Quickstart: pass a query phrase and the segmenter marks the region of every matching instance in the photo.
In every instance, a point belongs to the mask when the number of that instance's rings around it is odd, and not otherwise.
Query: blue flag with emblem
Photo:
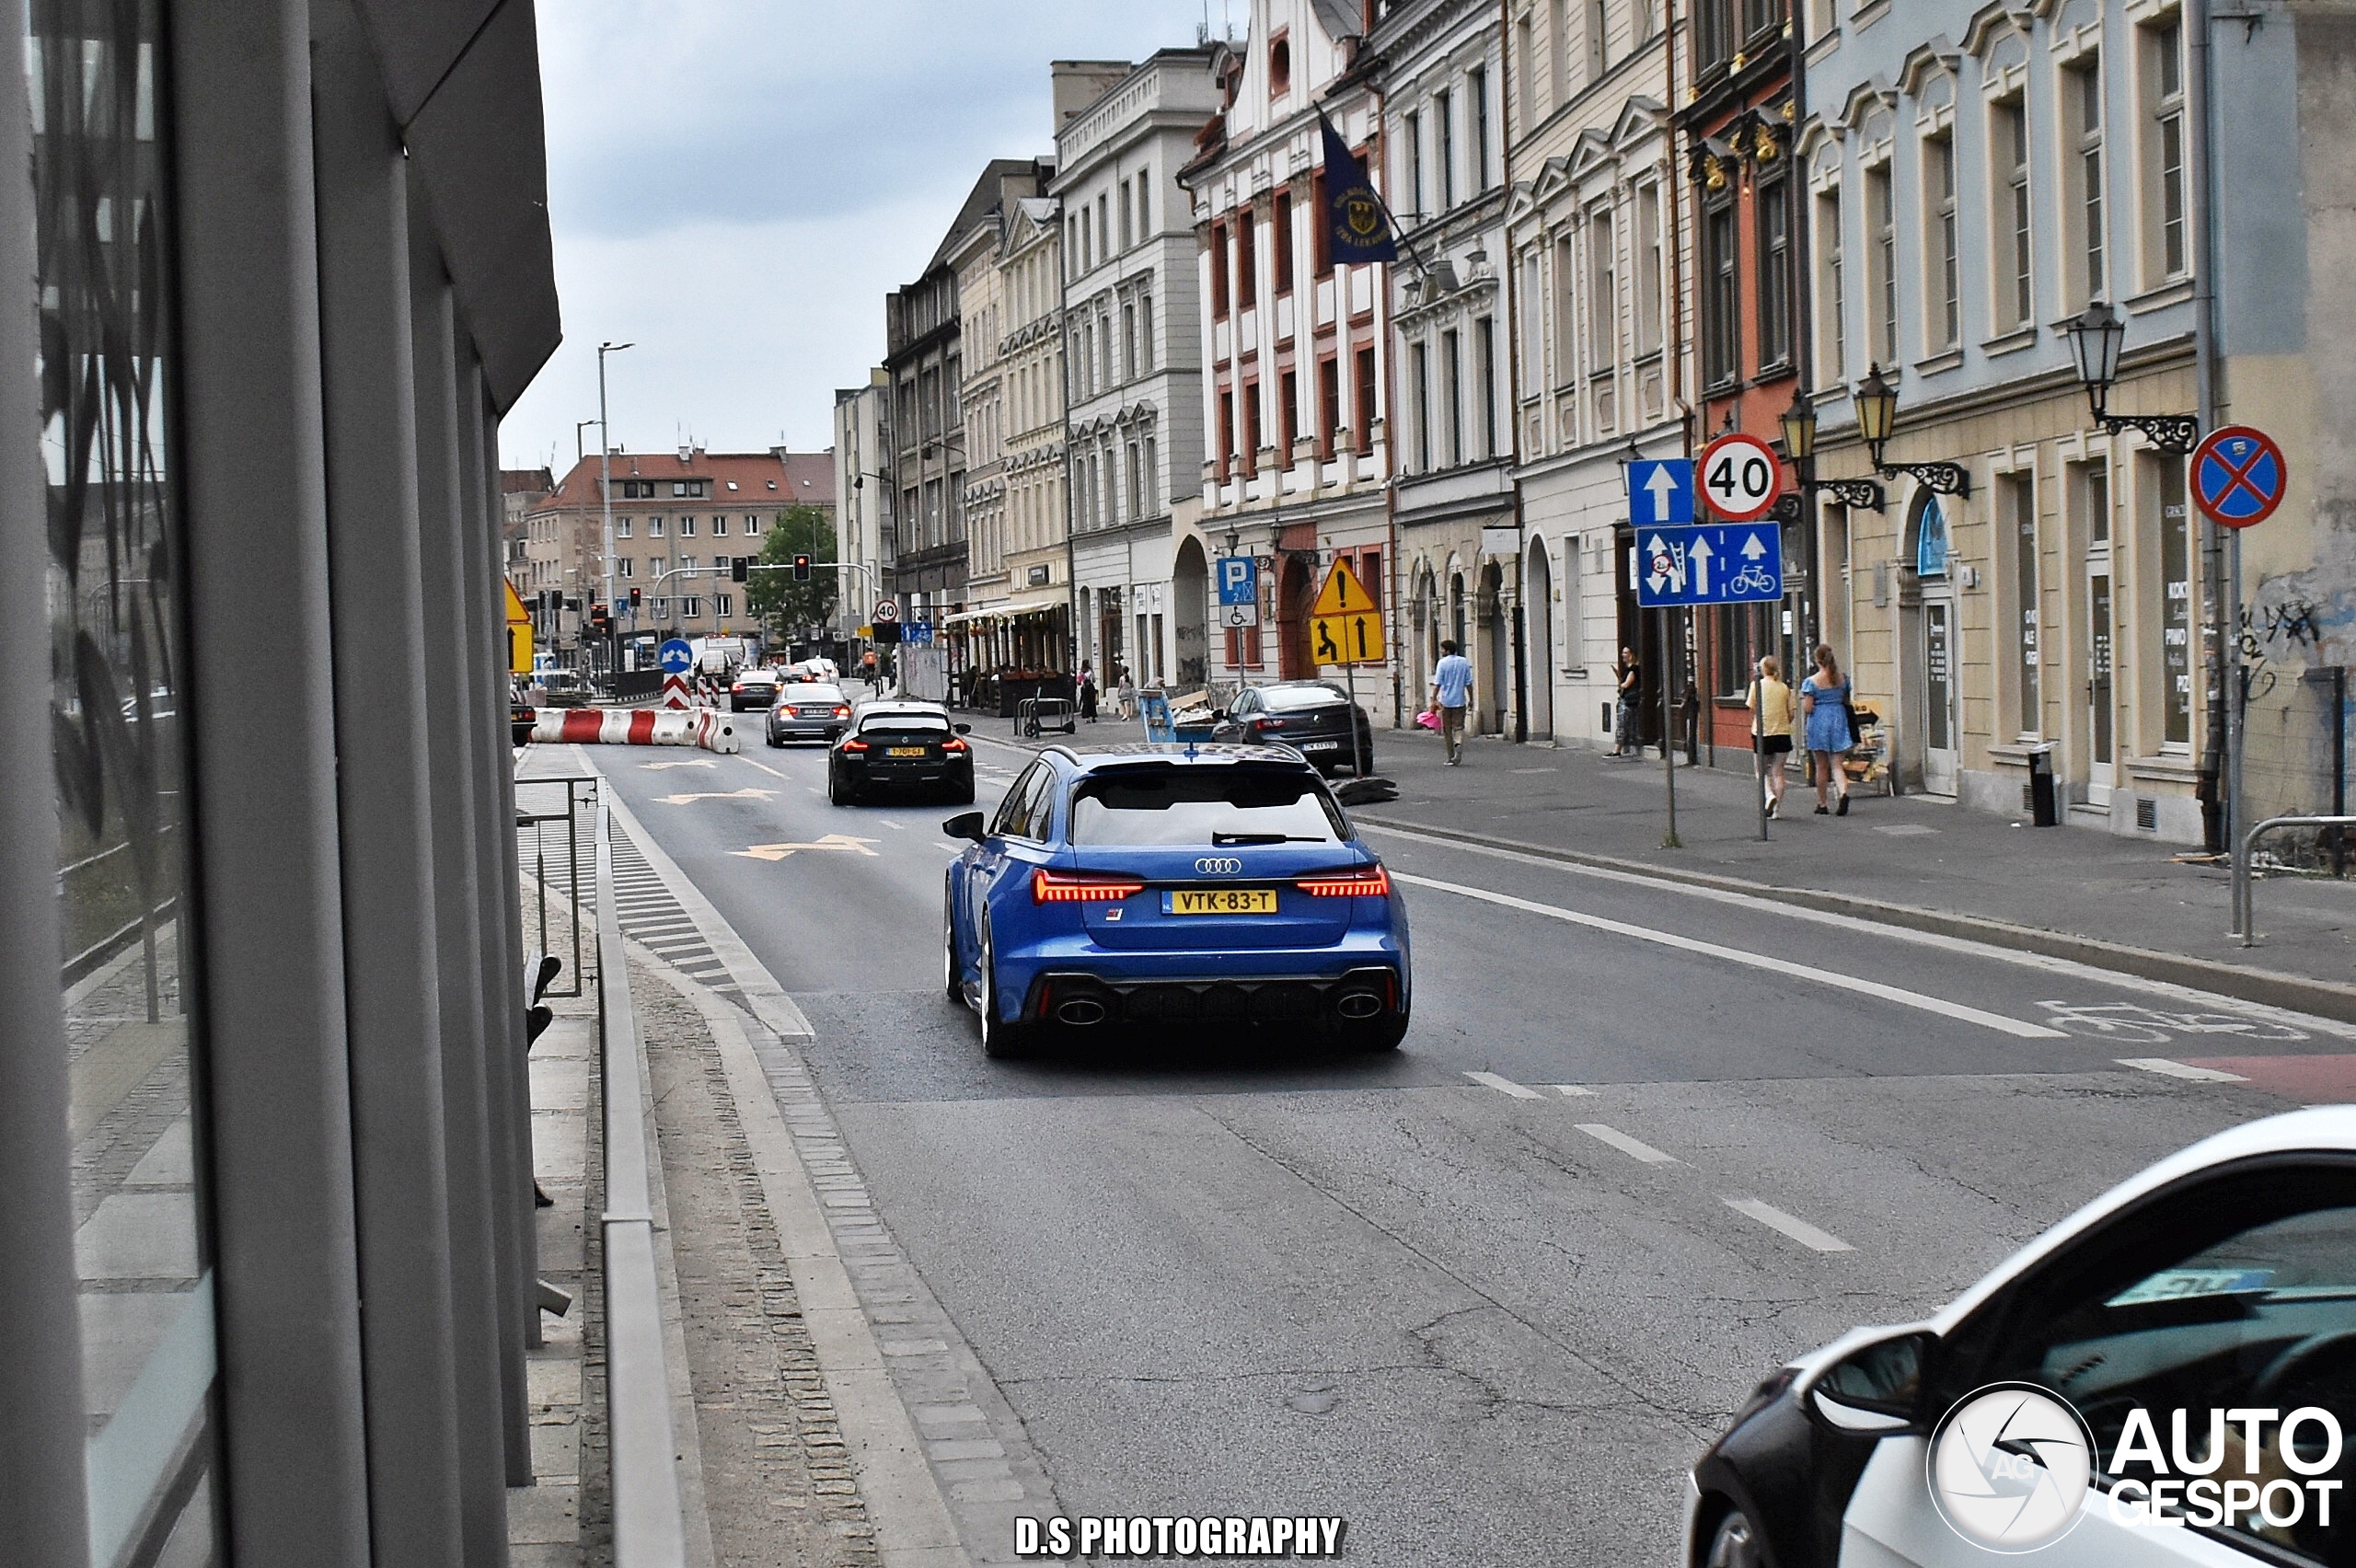
[[[1336,263],[1364,263],[1396,260],[1397,252],[1390,213],[1370,181],[1364,167],[1351,152],[1334,125],[1320,113],[1323,146],[1323,198],[1328,255]]]

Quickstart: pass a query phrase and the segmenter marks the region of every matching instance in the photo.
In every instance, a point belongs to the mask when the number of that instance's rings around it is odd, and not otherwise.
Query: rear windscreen
[[[1339,689],[1324,686],[1266,687],[1261,694],[1261,701],[1271,711],[1290,711],[1342,705],[1348,699]]]
[[[1237,766],[1124,769],[1093,776],[1076,787],[1070,840],[1079,845],[1213,846],[1297,841],[1332,843],[1346,837],[1346,826],[1312,775],[1304,768]]]
[[[909,736],[930,740],[937,740],[949,732],[950,726],[947,719],[921,714],[880,716],[862,723],[860,732],[862,736],[888,738],[895,736]]]

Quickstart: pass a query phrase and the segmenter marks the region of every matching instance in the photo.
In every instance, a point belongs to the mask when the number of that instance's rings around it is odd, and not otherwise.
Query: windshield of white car
[[[1087,778],[1075,788],[1070,836],[1076,846],[1217,846],[1288,842],[1334,843],[1348,837],[1348,828],[1312,774],[1305,768],[1248,766],[1125,767]]]
[[[840,703],[843,699],[839,688],[830,686],[812,684],[800,684],[784,686],[779,694],[780,700],[789,703]]]

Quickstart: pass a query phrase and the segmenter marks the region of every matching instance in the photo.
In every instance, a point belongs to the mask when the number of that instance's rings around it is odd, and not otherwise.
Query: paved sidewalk
[[[1639,760],[1610,760],[1595,750],[1474,738],[1458,768],[1445,767],[1438,737],[1419,732],[1377,732],[1377,772],[1398,784],[1400,800],[1354,811],[1359,822],[1467,835],[1487,842],[1717,885],[2067,957],[2263,1001],[2356,1020],[2356,882],[2282,875],[2261,879],[2255,893],[2261,945],[2244,950],[2227,934],[2229,878],[2224,869],[2174,860],[2189,847],[2078,827],[2043,828],[1924,796],[1855,796],[1849,817],[1813,816],[1813,795],[1793,768],[1784,812],[1762,844],[1748,768],[1676,767],[1679,849],[1665,848],[1664,768],[1657,751]],[[1115,744],[1139,735],[1135,723],[1082,726],[1080,744]],[[983,720],[976,737],[1007,744],[1011,724]]]

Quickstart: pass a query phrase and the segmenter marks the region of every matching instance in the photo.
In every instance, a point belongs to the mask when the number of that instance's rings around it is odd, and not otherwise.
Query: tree
[[[830,620],[838,594],[838,573],[830,563],[836,559],[836,533],[827,510],[813,505],[793,505],[778,513],[766,537],[758,561],[763,566],[790,568],[796,554],[808,554],[814,564],[809,582],[797,582],[789,569],[753,572],[745,587],[747,608],[761,617],[773,641],[788,640],[803,628],[822,627]]]

